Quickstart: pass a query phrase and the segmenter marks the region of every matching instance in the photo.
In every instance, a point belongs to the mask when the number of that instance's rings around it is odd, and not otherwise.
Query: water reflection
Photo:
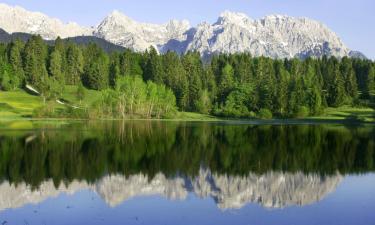
[[[134,122],[114,122],[101,123],[79,122],[68,124],[34,124],[35,129],[23,130],[0,130],[0,210],[21,207],[28,203],[38,204],[49,198],[58,196],[62,193],[72,194],[84,190],[95,191],[110,207],[115,207],[136,196],[160,195],[172,200],[185,200],[190,192],[200,198],[209,198],[214,200],[219,209],[238,209],[249,203],[255,203],[267,208],[282,208],[292,206],[302,206],[318,202],[334,191],[346,175],[373,172],[375,168],[375,130],[373,126],[307,125],[261,125],[221,123],[190,123],[138,121]]]
[[[251,173],[246,176],[233,176],[213,174],[208,170],[201,169],[198,176],[191,178],[179,176],[172,178],[168,178],[161,173],[156,175],[151,179],[146,175],[142,174],[132,175],[128,177],[120,175],[112,175],[106,176],[91,184],[84,181],[75,181],[66,186],[63,184],[56,188],[53,181],[44,181],[36,190],[25,183],[15,185],[5,182],[0,185],[0,211],[9,208],[17,208],[30,203],[35,204],[39,203],[49,198],[58,196],[63,193],[69,194],[73,194],[79,191],[88,190],[96,192],[110,207],[115,207],[132,198],[142,196],[159,195],[172,200],[185,200],[190,192],[201,198],[212,198],[220,209],[238,209],[249,203],[256,203],[268,208],[281,208],[296,205],[302,206],[316,202],[320,200],[333,191],[342,180],[342,175],[335,175],[323,176],[314,174],[306,175],[302,173],[294,173],[271,172],[261,175]]]

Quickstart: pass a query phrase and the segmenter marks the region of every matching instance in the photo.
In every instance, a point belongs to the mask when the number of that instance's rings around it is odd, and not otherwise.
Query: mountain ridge
[[[188,20],[172,20],[163,24],[143,23],[132,19],[119,11],[115,10],[102,20],[97,26],[89,27],[84,27],[74,23],[65,23],[41,13],[28,11],[18,6],[9,6],[0,2],[0,27],[9,33],[24,33],[41,35],[45,40],[52,40],[58,37],[65,38],[92,36],[103,39],[113,44],[139,52],[143,52],[153,46],[161,53],[172,51],[182,54],[191,51],[198,51],[203,57],[207,58],[214,54],[225,53],[239,53],[245,52],[250,53],[254,56],[264,56],[274,58],[300,58],[328,56],[343,57],[343,56],[364,57],[362,53],[350,50],[335,33],[322,23],[305,17],[298,18],[285,15],[269,15],[259,19],[253,19],[243,13],[227,11],[222,12],[215,23],[202,22],[195,26],[191,26]]]

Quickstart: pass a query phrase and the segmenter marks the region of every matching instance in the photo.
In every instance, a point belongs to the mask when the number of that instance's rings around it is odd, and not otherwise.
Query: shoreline
[[[97,119],[91,119],[69,118],[0,118],[0,123],[28,121],[33,122],[111,122],[115,121],[120,122],[125,121],[127,122],[132,121],[137,122],[135,121],[166,122],[188,122],[219,123],[237,124],[270,125],[298,125],[331,124],[356,125],[375,125],[375,122],[370,121],[366,121],[351,119],[335,119],[333,118],[321,119],[308,118],[298,119],[246,119],[226,118],[214,117],[211,119],[183,119],[179,118],[165,119],[144,119],[140,118],[138,119],[134,118],[124,119],[107,118]]]

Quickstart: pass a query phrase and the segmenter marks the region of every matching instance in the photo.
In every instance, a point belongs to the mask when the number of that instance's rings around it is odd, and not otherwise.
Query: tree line
[[[296,59],[274,59],[263,57],[253,57],[247,53],[214,55],[209,62],[203,61],[199,53],[191,51],[181,56],[174,52],[169,52],[160,55],[153,47],[142,54],[128,50],[108,54],[95,44],[81,46],[57,39],[54,46],[48,46],[40,36],[34,36],[25,43],[17,40],[8,44],[0,44],[0,90],[10,90],[31,85],[41,92],[45,98],[57,98],[62,95],[65,85],[83,85],[87,88],[103,92],[103,99],[109,100],[101,106],[110,106],[110,114],[134,113],[132,101],[139,103],[136,112],[148,116],[151,105],[157,105],[148,94],[152,85],[156,85],[161,91],[156,92],[160,102],[173,102],[151,113],[155,115],[173,108],[180,110],[231,117],[301,117],[320,114],[325,107],[338,107],[344,105],[369,104],[373,103],[375,91],[375,63],[370,60],[357,59],[345,57],[341,59],[324,57],[317,59],[309,58],[304,60]],[[122,94],[129,89],[122,83],[129,82],[140,85],[137,91],[141,91],[145,98],[135,93]],[[106,96],[115,94],[116,103],[111,102]],[[127,98],[125,110],[121,96]],[[134,100],[137,95],[140,99]]]

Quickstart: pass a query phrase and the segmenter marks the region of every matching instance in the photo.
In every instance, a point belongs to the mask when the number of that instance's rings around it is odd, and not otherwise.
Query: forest
[[[47,114],[49,102],[54,102],[61,97],[67,84],[76,87],[77,99],[82,99],[86,89],[95,90],[101,92],[101,98],[83,110],[77,106],[77,111],[89,112],[96,117],[126,118],[133,115],[145,118],[162,118],[173,115],[176,111],[195,112],[223,117],[240,118],[301,118],[313,115],[319,115],[326,107],[339,107],[344,105],[357,106],[370,106],[374,105],[375,83],[375,63],[370,60],[344,57],[340,59],[330,57],[299,59],[274,59],[263,57],[254,57],[246,53],[213,55],[209,61],[202,59],[199,53],[191,52],[181,55],[171,51],[160,55],[154,47],[143,53],[134,52],[130,50],[108,53],[94,44],[83,46],[58,38],[53,46],[46,44],[40,36],[33,36],[25,43],[21,41],[14,41],[8,44],[0,44],[0,91],[10,91],[24,88],[29,85],[39,92],[45,103],[45,107],[40,111],[42,115]]]

